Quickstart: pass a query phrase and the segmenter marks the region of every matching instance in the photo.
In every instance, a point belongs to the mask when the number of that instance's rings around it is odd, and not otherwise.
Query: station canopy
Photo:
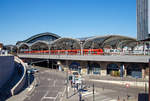
[[[48,50],[49,48],[48,43],[43,41],[36,41],[38,42],[34,42],[31,47],[31,50]]]
[[[29,50],[29,48],[28,44],[27,44],[23,42],[24,43],[19,44],[17,48],[20,50],[18,51],[24,51],[27,50],[25,51]]]
[[[50,45],[50,49],[53,50],[66,50],[77,49],[81,49],[80,44],[80,40],[69,38],[61,38],[56,40]]]
[[[94,49],[103,48],[101,49],[105,48],[109,48],[108,47],[113,49],[122,48],[126,46],[129,47],[135,47],[137,41],[136,40],[136,39],[124,36],[116,35],[110,35],[106,36],[100,36],[89,38],[84,41],[83,48],[86,49]]]
[[[55,40],[61,37],[53,33],[46,32],[44,33],[37,34],[23,41],[19,41],[15,44],[18,45],[21,43],[25,43],[30,44],[28,45],[35,43],[33,42],[41,41],[45,41],[49,43],[50,43]]]
[[[25,50],[29,49],[34,50],[49,50],[47,49],[56,50],[66,50],[77,49],[81,49],[81,46],[84,49],[97,49],[102,48],[100,49],[110,48],[115,49],[127,47],[134,48],[137,44],[137,40],[133,38],[119,35],[113,35],[99,36],[83,38],[78,39],[68,38],[59,38],[61,37],[55,34],[51,33],[46,32],[48,33],[43,33],[35,35],[31,37],[26,40],[17,42],[17,44],[16,44],[19,50],[20,49]]]

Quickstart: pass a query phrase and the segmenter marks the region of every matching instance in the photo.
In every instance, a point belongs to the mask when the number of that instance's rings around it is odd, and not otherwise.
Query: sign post
[[[93,85],[93,101],[95,101],[94,90],[95,90],[94,87],[94,82]]]
[[[149,101],[150,101],[150,58],[149,60]]]
[[[128,93],[128,89],[130,86],[127,82],[125,85],[127,89],[127,101],[129,96]]]
[[[30,88],[30,73],[32,72],[28,71],[27,70],[28,76],[28,85]]]

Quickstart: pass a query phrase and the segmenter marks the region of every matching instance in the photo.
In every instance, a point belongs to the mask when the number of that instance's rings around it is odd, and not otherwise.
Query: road
[[[65,88],[65,74],[61,72],[52,70],[47,68],[41,68],[40,72],[37,74],[35,76],[38,85],[31,94],[29,94],[27,98],[23,101],[60,101],[60,97],[63,92],[64,94]],[[122,99],[119,101],[123,101],[123,99],[127,100],[127,94],[129,97],[129,99],[133,99],[130,101],[137,101],[138,93],[143,93],[145,89],[132,87],[127,88],[124,86],[112,84],[96,82],[94,81],[90,81],[86,79],[85,81],[84,81],[87,86],[90,87],[88,93],[89,94],[83,94],[82,97],[84,100],[85,101],[93,101],[92,86],[94,82],[95,89],[96,93],[95,91],[94,101],[118,101],[115,99]],[[65,100],[66,101],[78,101],[79,97],[77,93],[76,95],[69,98],[70,99],[65,99]],[[70,95],[74,95],[73,88],[71,93],[71,88],[69,94]],[[64,98],[63,100],[61,101],[64,101]]]
[[[91,87],[92,87],[93,83],[94,83],[96,93],[95,96],[95,101],[106,101],[104,100],[108,101],[106,100],[110,101],[107,99],[118,99],[119,96],[119,99],[127,99],[127,95],[128,97],[128,99],[132,99],[132,101],[136,101],[138,97],[139,92],[140,93],[144,93],[145,92],[143,88],[141,88],[131,87],[127,88],[123,85],[110,84],[106,83],[95,82],[86,80],[85,82],[86,84],[87,85]],[[90,95],[85,97],[85,98],[89,100],[86,101],[88,101],[91,99],[92,101],[92,96]]]
[[[35,74],[36,82],[37,80],[37,85],[31,94],[28,94],[27,98],[23,101],[60,101],[60,97],[63,92],[64,92],[65,88],[65,75],[61,72],[48,69],[44,70],[43,69],[38,72],[40,73]]]

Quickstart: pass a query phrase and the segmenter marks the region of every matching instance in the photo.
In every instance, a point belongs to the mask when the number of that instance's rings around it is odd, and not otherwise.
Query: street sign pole
[[[94,93],[94,82],[93,85],[93,101],[95,100],[94,96],[95,98]]]
[[[150,101],[150,58],[149,60],[149,101]]]
[[[27,71],[28,75],[28,87],[30,87],[30,71]]]
[[[68,98],[68,69],[67,67],[66,74],[66,98]],[[66,59],[66,66],[68,66],[68,61]]]

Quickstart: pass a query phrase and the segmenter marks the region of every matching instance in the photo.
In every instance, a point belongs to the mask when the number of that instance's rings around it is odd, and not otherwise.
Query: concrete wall
[[[11,78],[11,77],[14,71],[14,57],[12,56],[0,56],[0,89],[4,84],[5,83]]]
[[[22,76],[19,81],[11,90],[12,95],[16,95],[17,94],[21,91],[25,84],[26,80],[26,70],[27,64],[25,64],[22,60],[17,57],[15,57],[15,61],[17,64],[21,64],[21,67],[20,67],[22,74]]]

